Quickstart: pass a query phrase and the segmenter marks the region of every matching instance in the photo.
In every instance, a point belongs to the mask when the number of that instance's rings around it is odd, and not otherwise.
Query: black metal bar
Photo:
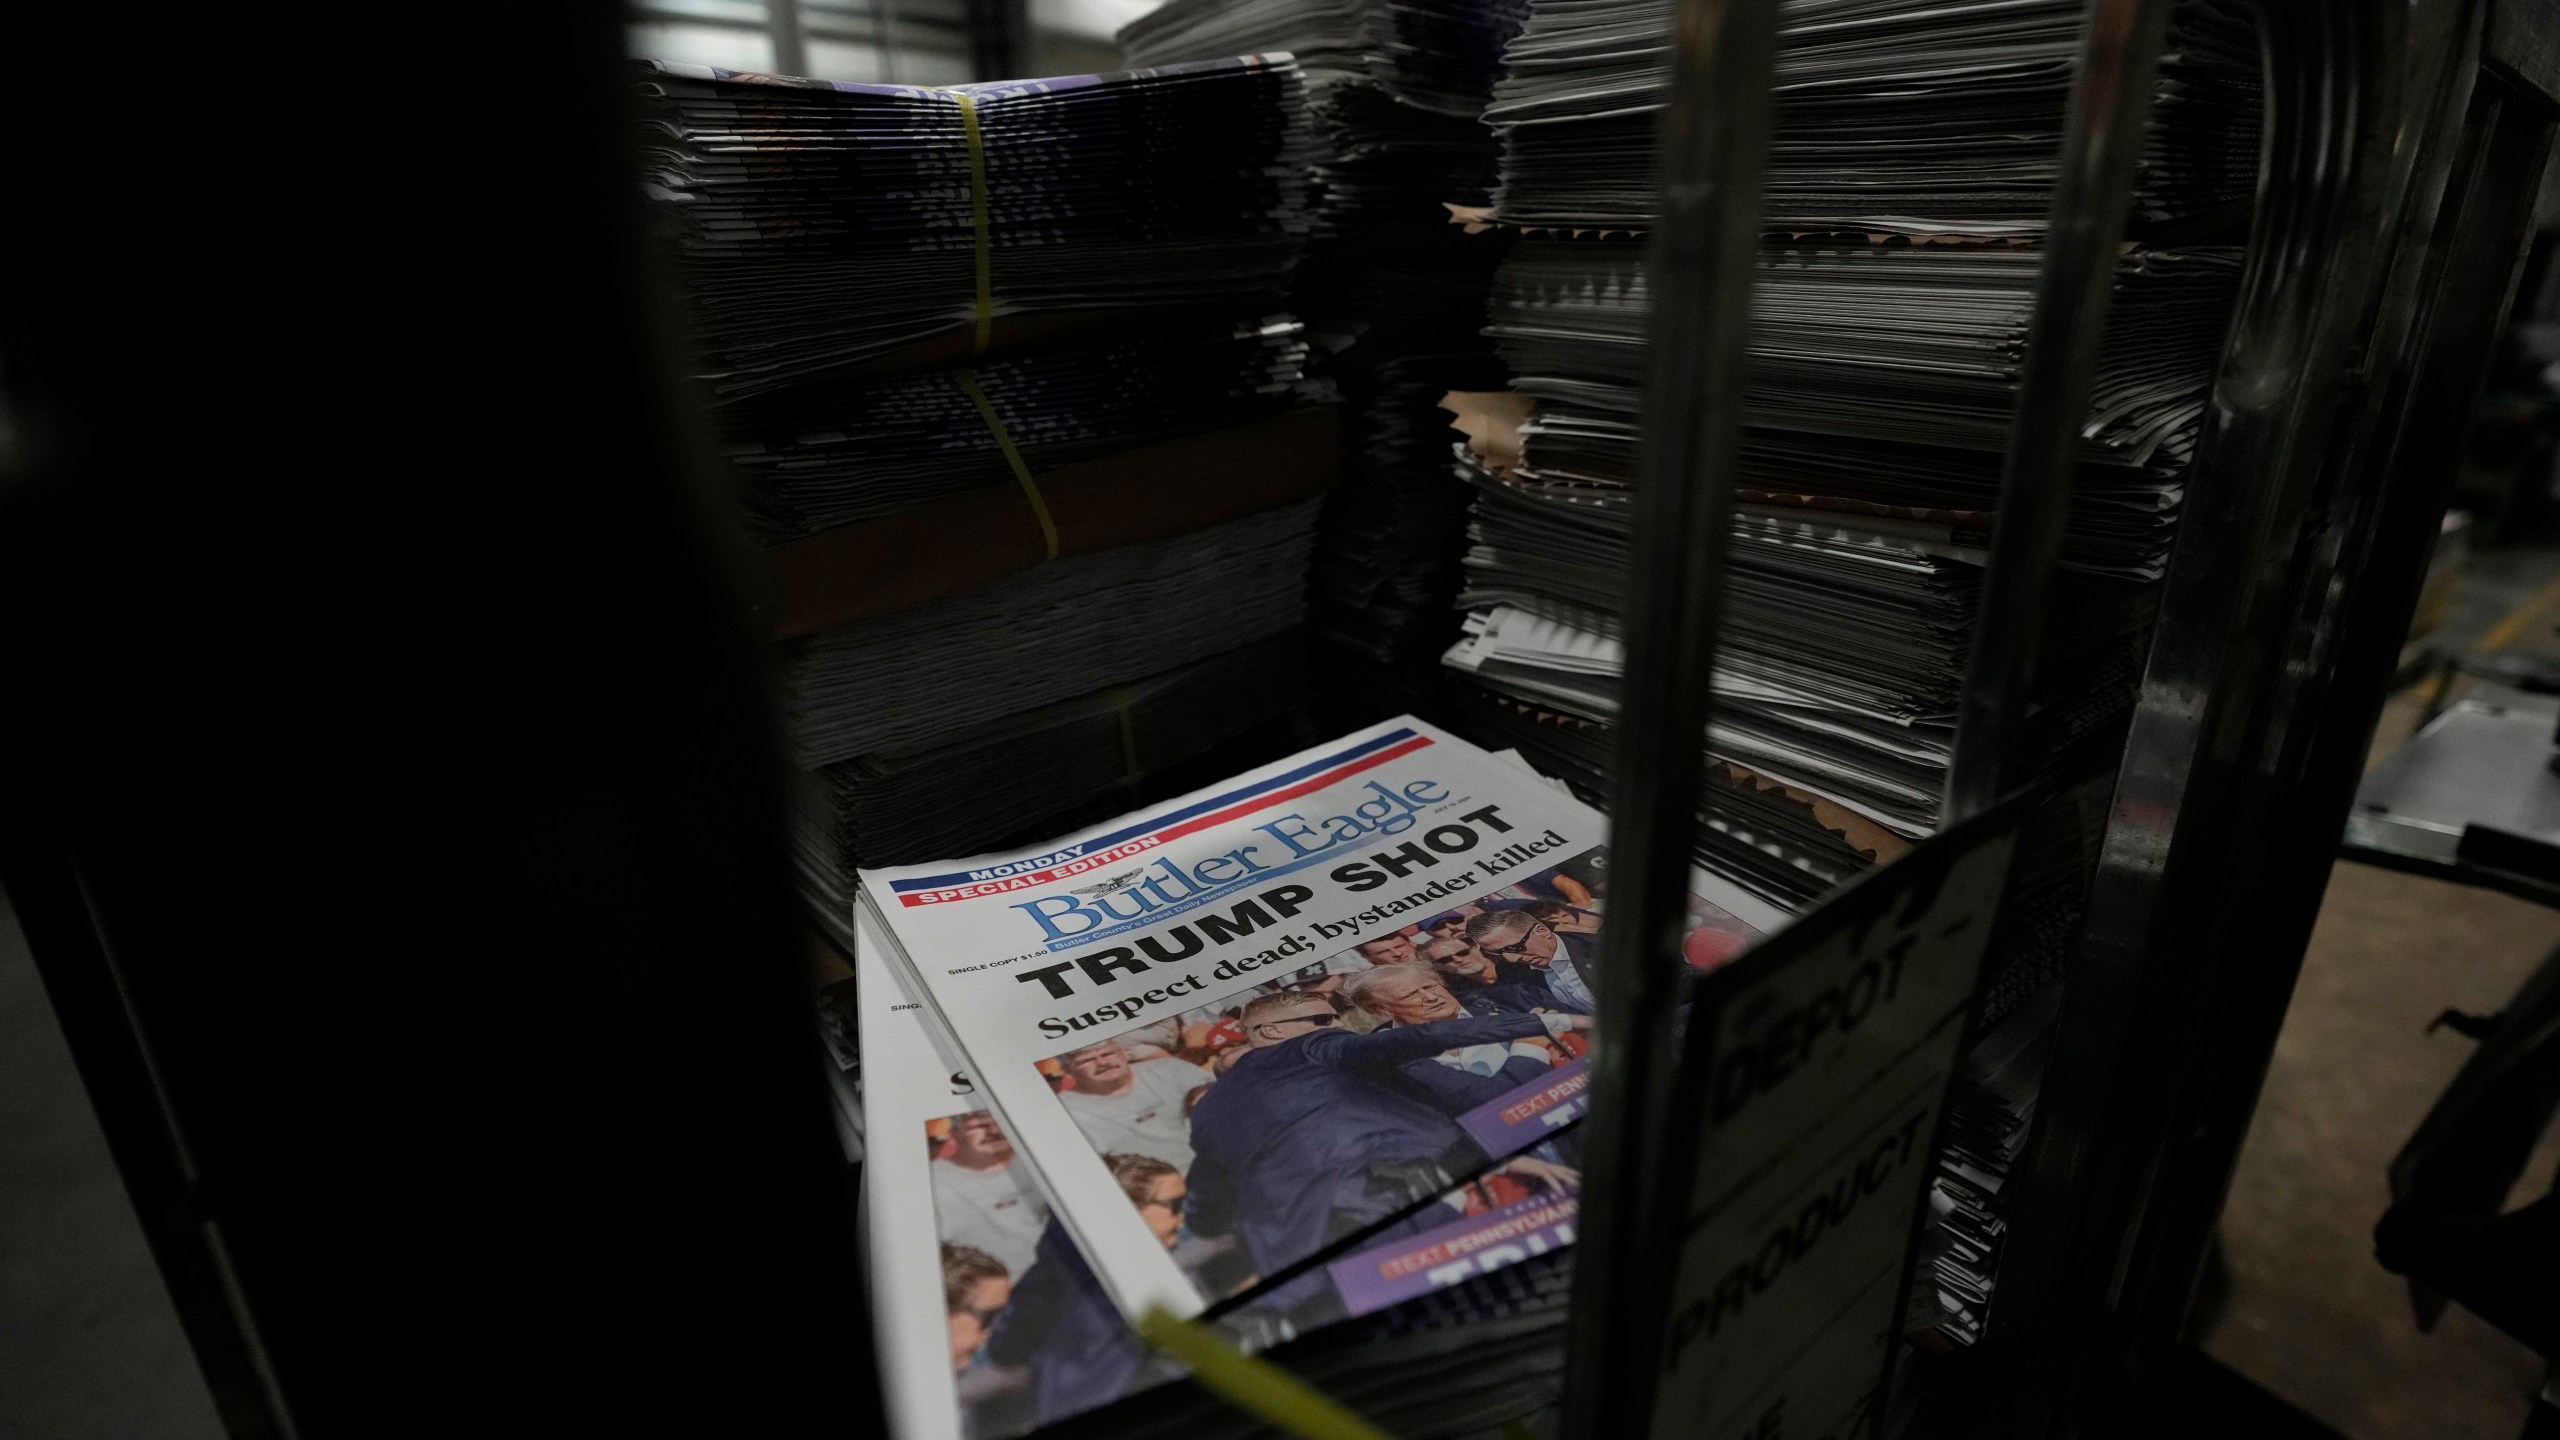
[[[2022,368],[2023,376],[1996,514],[1992,551],[1962,693],[1942,824],[1951,825],[1991,807],[2020,775],[2019,736],[2033,695],[2046,603],[2073,494],[2086,415],[2169,14],[2170,0],[2095,0],[2087,19]]]
[[[2170,573],[2084,933],[2069,970],[2053,1065],[2044,1081],[1980,1365],[1999,1380],[1972,1395],[1965,1432],[1993,1436],[2146,1434],[2142,1405],[2179,1332],[2317,907],[2385,679],[2433,530],[2376,456],[2443,456],[2453,439],[2419,424],[2402,392],[2427,365],[2422,338],[2445,321],[2448,177],[2461,172],[2481,16],[2478,5],[2262,1],[2268,84],[2266,152],[2248,265]]]
[[[1597,995],[1607,1034],[1595,1053],[1592,1118],[1586,1124],[1587,1179],[1566,1378],[1564,1435],[1607,1438],[1642,1433],[1658,1373],[1655,1317],[1667,1301],[1667,1253],[1650,1246],[1665,1191],[1685,1179],[1660,1165],[1675,1062],[1673,1007],[1704,753],[1715,635],[1730,527],[1752,294],[1760,246],[1763,179],[1774,105],[1772,86],[1780,8],[1776,0],[1685,0],[1676,13],[1672,84],[1660,145],[1663,204],[1649,259],[1650,321],[1643,452],[1627,610],[1627,667],[1612,778],[1613,877]]]
[[[205,131],[256,131],[257,146],[164,155],[152,193],[205,223],[183,248],[85,221],[129,186],[94,158],[148,146],[150,116],[100,114],[83,145],[26,152],[24,183],[56,202],[10,229],[11,268],[48,284],[0,286],[0,374],[12,423],[0,463],[0,856],[12,887],[37,874],[28,935],[48,984],[80,992],[84,1017],[130,1015],[99,1089],[111,1146],[158,1171],[136,1206],[161,1206],[173,1181],[212,1229],[178,1255],[172,1291],[236,1293],[295,1426],[313,1437],[461,1432],[783,1434],[882,1428],[840,1154],[808,1065],[808,992],[789,869],[787,752],[710,446],[703,438],[638,195],[618,5],[450,9],[454,28],[506,31],[533,84],[460,73],[431,46],[371,47],[367,83],[331,93],[324,123],[291,125],[272,87],[202,87],[191,117]],[[210,73],[320,74],[346,59],[347,35],[267,13],[146,5],[134,13],[0,11],[11,53],[116,54],[120,74],[155,91]],[[414,224],[416,188],[391,157],[448,164],[505,230]],[[9,97],[34,115],[79,104],[83,78],[28,74]],[[400,277],[351,296],[346,275]]]
[[[775,72],[786,75],[805,76],[809,74],[807,53],[799,0],[766,0],[767,30],[773,46]]]
[[[2378,344],[2369,369],[2368,438],[2332,502],[2321,547],[2338,556],[2334,570],[2304,588],[2296,635],[2305,681],[2276,734],[2276,798],[2263,807],[2271,833],[2253,846],[2259,863],[2225,879],[2226,963],[2194,987],[2196,1063],[2181,1068],[2182,1107],[2143,1228],[2135,1237],[2113,1328],[2131,1341],[2115,1350],[2137,1364],[2178,1330],[2232,1177],[2332,869],[2330,861],[2348,814],[2455,473],[2444,458],[2459,452],[2519,276],[2553,128],[2485,85],[2479,88],[2440,202],[2422,216],[2434,230],[2407,258],[2424,286],[2407,298],[2398,347]],[[2112,1394],[2141,1383],[2139,1376],[2115,1375]]]
[[[898,20],[896,0],[875,0],[874,18],[881,55],[882,77],[886,83],[898,83],[899,58],[901,53],[898,37]]]
[[[2560,9],[2542,0],[2494,0],[2489,6],[2488,27],[2484,65],[2545,111],[2560,103]]]
[[[58,847],[45,842],[26,818],[56,807],[38,767],[13,747],[0,757],[0,808],[17,822],[0,826],[0,887],[5,887],[118,1173],[224,1429],[232,1440],[285,1440],[295,1432],[253,1323],[229,1278],[209,1217],[198,1202],[199,1182],[125,996],[122,981],[92,918],[76,874]],[[22,700],[0,679],[0,705]]]
[[[965,22],[974,77],[979,80],[1015,79],[1026,73],[1029,32],[1027,0],[964,0]]]

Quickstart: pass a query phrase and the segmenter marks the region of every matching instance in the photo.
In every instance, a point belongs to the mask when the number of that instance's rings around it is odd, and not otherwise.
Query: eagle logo
[[[1099,898],[1118,893],[1134,886],[1142,873],[1143,869],[1133,869],[1104,879],[1095,885],[1073,888],[1070,893],[1082,897]]]

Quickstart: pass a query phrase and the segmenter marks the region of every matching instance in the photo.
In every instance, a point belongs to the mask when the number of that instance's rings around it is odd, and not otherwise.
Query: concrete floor
[[[2205,1343],[2210,1354],[2353,1440],[2515,1440],[2543,1371],[2534,1353],[2454,1306],[2432,1336],[2416,1330],[2404,1284],[2372,1259],[2372,1227],[2388,1203],[2384,1169],[2473,1047],[2449,1029],[2425,1036],[2424,1025],[2446,1007],[2494,1013],[2560,939],[2560,914],[2516,899],[2344,862],[2336,869],[2225,1213],[2222,1233],[2232,1295]]]
[[[2206,1338],[2211,1355],[2352,1440],[2508,1440],[2518,1434],[2542,1367],[2528,1351],[2456,1308],[2432,1336],[2416,1331],[2402,1285],[2372,1261],[2370,1230],[2385,1205],[2384,1167],[2470,1049],[2458,1035],[2422,1029],[2444,1007],[2494,1011],[2560,939],[2560,915],[2514,899],[2344,863],[2335,873],[2224,1219],[2232,1293]],[[221,1432],[17,929],[0,899],[0,1440],[214,1440]],[[2512,649],[2560,654],[2559,552],[2483,557],[2450,630],[2457,639],[2477,636],[2536,596],[2551,611],[2520,630]],[[2407,733],[2416,707],[2404,700],[2385,723],[2378,750]],[[2549,1156],[2526,1183],[2549,1183]]]
[[[15,918],[0,896],[0,1440],[219,1440],[221,1426],[127,1198]]]
[[[2544,1372],[2537,1355],[2455,1306],[2431,1335],[2417,1331],[2404,1284],[2373,1261],[2371,1230],[2388,1203],[2385,1168],[2473,1047],[2450,1029],[2427,1035],[2424,1026],[2445,1008],[2495,1013],[2560,941],[2560,914],[2518,899],[2344,861],[2336,866],[2226,1208],[2222,1236],[2231,1294],[2204,1339],[2213,1356],[2353,1440],[2515,1440]],[[2560,657],[2560,551],[2512,551],[2478,556],[2439,643],[2464,650],[2489,637],[2502,651]],[[2376,762],[2413,731],[2421,713],[2417,694],[2396,696],[2376,734]],[[2550,1138],[2517,1194],[2536,1195],[2551,1183],[2555,1153]]]

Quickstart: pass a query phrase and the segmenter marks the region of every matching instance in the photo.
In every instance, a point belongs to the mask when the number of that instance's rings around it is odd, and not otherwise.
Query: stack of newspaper
[[[1384,221],[1438,218],[1441,201],[1477,203],[1486,195],[1493,175],[1493,148],[1479,121],[1508,39],[1517,31],[1525,6],[1521,0],[1173,0],[1125,26],[1116,38],[1130,62],[1147,66],[1254,50],[1289,51],[1306,76],[1313,127],[1313,208],[1317,233],[1337,233]]]
[[[1448,223],[1448,205],[1480,206],[1492,192],[1497,146],[1479,118],[1496,78],[1503,43],[1519,28],[1522,0],[1174,0],[1122,29],[1119,43],[1135,63],[1195,60],[1241,48],[1289,50],[1306,76],[1315,153],[1309,200],[1312,242],[1293,297],[1315,348],[1314,366],[1338,386],[1344,403],[1343,479],[1324,515],[1314,597],[1317,631],[1332,645],[1385,666],[1400,691],[1434,678],[1431,659],[1455,634],[1451,611],[1464,501],[1445,481],[1446,417],[1435,408],[1443,392],[1499,386],[1502,372],[1481,332],[1485,299],[1502,246],[1498,237],[1464,234]]]
[[[1579,1180],[1576,1157],[1591,1034],[1591,970],[1608,908],[1608,855],[1601,817],[1525,768],[1402,718],[1187,795],[1021,851],[862,872],[855,910],[867,1235],[893,1420],[903,1440],[994,1440],[1085,1416],[1094,1432],[1189,1435],[1216,1413],[1129,1329],[1152,1309],[1204,1320],[1246,1349],[1269,1349],[1399,1434],[1485,1432],[1551,1405]],[[1784,919],[1775,908],[1701,873],[1682,950],[1689,966],[1712,969]]]
[[[1798,903],[1840,873],[1841,845],[1793,846],[1788,831],[1748,812],[1774,788],[1827,801],[1905,839],[1934,829],[2033,291],[2080,10],[2074,4],[1813,0],[1790,8],[1778,65],[1783,89],[1769,200],[1773,243],[1759,284],[1737,532],[1720,657],[1717,756],[1769,784],[1707,793],[1708,845],[1772,899]],[[1447,657],[1530,723],[1611,719],[1648,311],[1640,242],[1584,232],[1522,240],[1502,266],[1488,327],[1516,377],[1507,396],[1458,396],[1464,474],[1479,490],[1467,559],[1467,632]],[[2129,698],[2152,581],[2162,572],[2240,266],[2231,247],[2143,245],[2125,255],[2083,442],[2083,478],[2065,549],[2076,587],[2049,629],[2040,719],[2057,748],[2090,743]],[[1662,4],[1534,3],[1489,118],[1505,142],[1497,218],[1546,226],[1642,226],[1651,202],[1651,137],[1667,79]],[[2254,153],[2248,33],[2232,31],[2217,0],[2182,7],[2145,170],[2143,216],[2192,218],[2227,203],[2250,166],[2213,157]],[[1814,815],[1854,851],[1886,853]]]
[[[1281,309],[1307,226],[1305,85],[1295,62],[1280,54],[1125,73],[937,89],[829,83],[644,62],[639,82],[647,192],[690,299],[714,417],[760,528],[774,541],[888,514],[1080,460],[1237,424],[1326,395],[1306,378],[1305,328]]]
[[[922,742],[880,745],[806,773],[798,839],[807,888],[828,914],[850,917],[851,875],[843,863],[890,864],[955,853],[1046,826],[1054,829],[1098,803],[1115,810],[1183,761],[1243,735],[1277,712],[1250,696],[1295,697],[1305,692],[1309,678],[1302,632],[1289,630],[1117,685],[937,732]],[[969,775],[969,785],[954,785],[953,775]]]
[[[1788,246],[1770,252],[1754,300],[1758,328],[1739,495],[1747,514],[1842,514],[1967,552],[1985,544],[2040,253],[2024,246]],[[2094,386],[2078,500],[2066,538],[2065,563],[2090,573],[2156,580],[2164,566],[2183,472],[2200,429],[2215,350],[2236,288],[2240,253],[2231,246],[2139,250],[2119,262],[2118,294]],[[1631,241],[1538,241],[1517,246],[1498,278],[1489,327],[1516,375],[1512,388],[1537,400],[1508,479],[1526,494],[1591,502],[1603,516],[1622,517],[1636,462],[1636,410],[1648,313],[1642,246]]]
[[[897,512],[980,487],[1013,484],[1015,462],[1038,473],[1171,437],[1233,425],[1330,396],[1305,376],[1308,343],[1298,320],[1282,315],[1238,318],[1188,318],[1084,343],[993,360],[968,370],[965,385],[950,371],[789,388],[723,407],[718,418],[759,527],[774,537],[808,533]]]
[[[1931,1253],[1935,1315],[1920,1316],[1949,1339],[1968,1344],[1979,1338],[2006,1220],[2001,1196],[2010,1172],[2023,1151],[2044,1069],[2050,1057],[2059,1003],[2059,989],[2048,986],[1982,1033],[1951,1096],[1945,1138],[1932,1188],[1932,1209],[1939,1221]],[[1915,1286],[1915,1301],[1928,1292]]]
[[[2055,787],[2021,833],[2009,886],[1986,958],[1976,1024],[1980,1037],[1951,1091],[1945,1140],[1932,1181],[1932,1207],[1937,1223],[1927,1262],[1936,1284],[1915,1286],[1910,1323],[1961,1346],[1979,1339],[2006,1226],[2006,1182],[2026,1143],[2059,1015],[2060,980],[2085,914],[2088,884],[2115,789],[2113,768],[2094,768],[2074,783]]]
[[[2040,235],[2049,209],[2085,6],[2078,0],[1795,0],[1787,6],[1776,69],[1780,102],[1764,208],[1773,231],[1991,237]],[[1506,73],[1487,118],[1503,135],[1502,183],[1495,210],[1505,223],[1567,229],[1646,229],[1658,206],[1654,148],[1669,77],[1672,0],[1534,0],[1527,26],[1506,53]],[[2189,217],[2248,199],[2256,181],[2257,57],[2252,21],[2234,0],[2187,0],[2175,19],[2137,193],[2136,214],[2153,222]]]
[[[1345,423],[1343,479],[1324,511],[1313,581],[1314,624],[1330,642],[1410,674],[1430,675],[1433,657],[1454,637],[1452,602],[1460,587],[1459,559],[1468,506],[1466,490],[1448,483],[1449,416],[1438,403],[1448,391],[1499,387],[1507,373],[1480,329],[1499,244],[1442,229],[1426,249],[1436,261],[1404,256],[1393,265],[1358,265],[1308,276],[1302,299],[1324,330],[1321,365],[1340,393]]]
[[[1936,828],[1987,554],[2084,8],[2074,0],[1795,0],[1786,10],[1749,384],[1701,829],[1700,859],[1772,904],[1795,907]],[[1459,472],[1476,490],[1464,588],[1465,634],[1445,658],[1476,687],[1467,713],[1552,771],[1587,785],[1604,773],[1618,678],[1648,316],[1641,232],[1655,216],[1654,139],[1668,82],[1668,0],[1535,0],[1486,118],[1502,138],[1501,186],[1484,219],[1523,231],[1498,276],[1488,326],[1515,378],[1505,394],[1450,396],[1466,435]],[[2259,83],[2253,25],[2225,0],[2186,0],[2175,13],[2095,382],[2028,742],[2050,777],[2067,781],[2113,751],[2144,657],[2153,586],[2164,571],[2240,276],[2238,250],[2207,241],[2244,213],[2257,166]],[[2097,817],[2073,808],[2073,833],[2043,841],[2053,874],[2021,888],[1991,967],[2001,1009],[2022,1012],[2054,974],[2075,923]],[[1939,1260],[1947,1333],[1966,1339],[1988,1292],[2010,1128],[1986,1120],[1940,1197],[1962,1196]],[[2022,1113],[2028,1089],[1973,1097],[1974,1117]]]
[[[1301,73],[1286,54],[1115,73],[930,89],[794,79],[647,62],[641,78],[645,180],[663,230],[681,257],[713,392],[735,398],[865,365],[896,365],[921,351],[957,364],[1014,335],[1049,336],[1121,320],[1130,311],[1189,305],[1258,314],[1277,309],[1306,231],[1303,172],[1310,157]]]
[[[805,772],[797,848],[805,893],[831,931],[844,939],[851,919],[843,904],[856,862],[905,859],[998,842],[1138,788],[1184,761],[1277,721],[1303,703],[1307,678],[1299,628],[1318,501],[1304,501],[1168,539],[1063,558],[978,590],[853,623],[786,648],[787,711]]]
[[[843,627],[793,648],[786,676],[793,727],[804,759],[816,766],[948,740],[974,724],[1090,692],[1101,679],[1122,683],[1177,668],[1289,630],[1302,616],[1304,576],[1313,535],[1314,502],[1304,502],[1168,540],[1061,559],[978,591]]]
[[[1306,373],[1306,328],[1282,308],[1307,227],[1306,82],[1283,53],[1107,74],[923,90],[643,64],[637,72],[645,188],[696,322],[704,386],[775,578],[789,715],[804,776],[798,852],[805,889],[839,941],[849,932],[853,865],[979,848],[1087,813],[1302,705],[1304,582],[1323,484],[1202,486],[1203,472],[1234,478],[1298,408],[1330,398]],[[1020,562],[989,563],[1003,539]]]
[[[1754,458],[1740,512],[1719,655],[1724,691],[1717,754],[1848,806],[1909,837],[1934,828],[1978,589],[2002,444],[2037,256],[2031,251],[1932,248],[1782,253],[1760,291],[1759,355],[1749,404]],[[1524,243],[1505,267],[1491,326],[1536,414],[1519,428],[1516,464],[1474,466],[1480,489],[1467,564],[1468,633],[1449,662],[1512,694],[1606,718],[1619,659],[1615,640],[1633,495],[1635,377],[1645,316],[1639,252],[1619,243]],[[2163,570],[2182,466],[2199,432],[2222,320],[2237,281],[2237,254],[2217,247],[2129,256],[2087,432],[2088,469],[2123,477],[2081,504],[2081,567],[2100,575],[2152,580]],[[2054,722],[2101,677],[2121,683],[2123,649],[2145,611],[2141,589],[2079,580],[2049,633]],[[1902,505],[1858,483],[1861,459],[1883,449],[1901,456]],[[1978,490],[1931,483],[1933,460]],[[2126,512],[2148,520],[2136,531],[2103,527]]]

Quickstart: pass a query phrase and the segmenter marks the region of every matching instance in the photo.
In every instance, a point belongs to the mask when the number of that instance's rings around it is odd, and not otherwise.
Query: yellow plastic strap
[[[1059,534],[1042,492],[995,409],[980,386],[973,370],[963,368],[950,372],[954,385],[975,407],[1021,486],[1044,537],[1047,560],[1059,558],[1061,550]]]
[[[1137,1327],[1143,1339],[1187,1365],[1198,1382],[1235,1405],[1304,1440],[1389,1440],[1383,1431],[1276,1365],[1241,1354],[1204,1327],[1177,1319],[1161,1308],[1150,1311]]]
[[[992,277],[988,185],[982,130],[975,96],[957,88],[950,90],[959,105],[967,141],[971,186],[971,207],[974,236],[975,322],[972,355],[984,355],[989,345],[993,315]]]
[[[1106,694],[1115,709],[1124,763],[1123,786],[1135,790],[1143,776],[1139,761],[1132,716],[1132,694],[1124,687],[1115,687]]]

